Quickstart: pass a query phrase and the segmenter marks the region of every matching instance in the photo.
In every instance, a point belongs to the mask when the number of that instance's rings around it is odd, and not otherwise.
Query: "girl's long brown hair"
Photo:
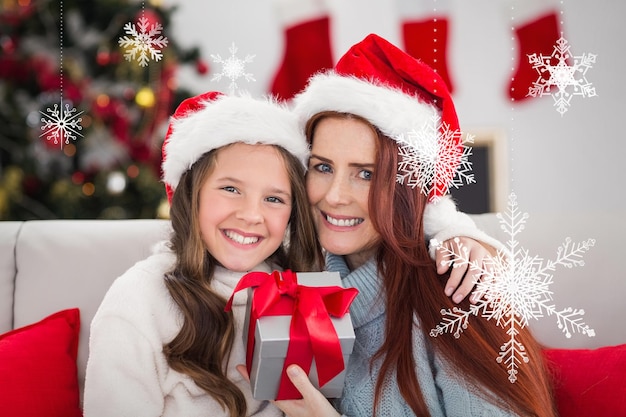
[[[444,292],[445,278],[436,274],[436,265],[429,255],[424,234],[422,221],[427,198],[418,187],[413,188],[395,182],[398,163],[398,147],[394,141],[383,135],[369,123],[357,116],[326,111],[314,117],[307,126],[307,137],[311,140],[316,125],[323,117],[353,117],[371,126],[377,137],[377,153],[373,177],[369,193],[369,214],[375,228],[380,235],[380,246],[377,252],[377,265],[385,292],[386,322],[384,343],[372,360],[382,359],[381,372],[378,376],[374,402],[378,404],[386,375],[396,372],[399,391],[416,416],[430,416],[416,374],[411,333],[420,331],[447,363],[468,386],[474,385],[485,399],[522,416],[556,417],[557,413],[552,399],[550,378],[544,364],[540,346],[527,329],[522,329],[516,337],[525,347],[530,362],[520,365],[516,383],[509,382],[507,370],[496,362],[501,344],[509,338],[505,330],[481,317],[474,318],[458,339],[446,334],[433,338],[428,334],[441,320],[440,310],[457,306],[467,311],[470,303],[466,300],[456,306]],[[414,315],[419,318],[419,329],[415,326]]]
[[[164,352],[172,369],[190,376],[196,384],[217,400],[232,417],[247,416],[246,400],[242,392],[226,376],[227,363],[234,341],[235,330],[232,312],[223,312],[227,301],[211,289],[216,260],[207,251],[200,235],[199,222],[199,191],[215,165],[219,148],[202,156],[182,177],[172,199],[170,213],[173,230],[170,245],[176,255],[177,261],[172,271],[165,275],[165,282],[170,294],[182,313],[183,323],[180,331],[173,340],[164,345]],[[268,261],[276,267],[298,271],[320,271],[323,261],[313,222],[304,184],[304,170],[299,160],[281,147],[275,146],[283,158],[288,174],[292,191],[292,210],[289,223],[287,245],[281,245]]]

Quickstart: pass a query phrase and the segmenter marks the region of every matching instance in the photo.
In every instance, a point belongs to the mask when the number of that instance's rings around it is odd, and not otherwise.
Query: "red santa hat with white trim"
[[[228,96],[220,92],[212,91],[184,100],[177,108],[170,121],[163,146],[162,178],[170,201],[182,175],[199,159],[207,152],[232,143],[261,144],[281,146],[300,160],[305,168],[308,164],[309,150],[302,130],[294,113],[285,106],[271,98],[261,99],[254,99],[248,96]]]
[[[450,94],[444,81],[431,67],[407,54],[378,35],[370,34],[365,39],[351,47],[340,59],[333,70],[317,74],[311,77],[305,90],[294,98],[294,109],[303,125],[315,114],[326,111],[333,111],[353,114],[364,118],[377,128],[385,135],[397,141],[410,132],[418,132],[435,118],[440,118],[438,131],[458,132],[452,147],[440,148],[437,152],[447,152],[458,153],[459,160],[463,152],[463,148],[456,111]],[[441,178],[436,176],[428,197],[432,200],[444,195],[453,176],[457,164],[451,164],[455,166],[452,173]],[[431,138],[436,144],[438,138]]]

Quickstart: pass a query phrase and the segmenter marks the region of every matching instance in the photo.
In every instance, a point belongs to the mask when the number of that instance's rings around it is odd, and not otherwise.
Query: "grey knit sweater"
[[[350,271],[342,257],[330,254],[326,258],[327,270],[339,272],[346,287],[354,287],[359,290],[359,294],[351,305],[350,312],[355,330],[356,339],[354,349],[347,368],[343,396],[334,403],[337,410],[347,416],[359,417],[374,416],[374,391],[380,369],[381,361],[376,361],[370,370],[370,359],[382,344],[384,338],[385,312],[381,283],[378,277],[375,260],[371,259],[355,271]],[[513,416],[514,414],[497,407],[480,397],[470,384],[466,384],[459,375],[454,375],[438,355],[434,353],[430,341],[416,328],[413,332],[413,349],[417,375],[427,405],[432,417],[481,416]],[[401,395],[397,386],[395,374],[388,376],[382,394],[377,415],[397,417],[414,416],[412,411]]]

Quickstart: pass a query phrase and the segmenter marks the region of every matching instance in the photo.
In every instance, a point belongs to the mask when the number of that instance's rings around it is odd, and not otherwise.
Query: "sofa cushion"
[[[14,416],[78,417],[83,415],[79,404],[79,394],[76,363],[80,325],[79,309],[68,309],[53,314],[36,323],[11,331],[0,336],[0,402],[3,415]]]
[[[561,417],[605,417],[626,416],[626,344],[615,346],[604,347],[596,349],[546,349],[544,353],[548,363],[554,374],[555,395],[559,412]]]

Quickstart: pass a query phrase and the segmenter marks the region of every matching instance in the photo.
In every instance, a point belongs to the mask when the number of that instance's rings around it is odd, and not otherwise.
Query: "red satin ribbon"
[[[297,274],[288,270],[283,272],[274,271],[270,274],[263,272],[252,272],[244,275],[235,288],[225,308],[226,312],[230,310],[235,293],[243,289],[256,287],[252,296],[246,360],[247,370],[251,371],[256,321],[263,316],[280,315],[290,315],[292,318],[290,326],[290,338],[276,400],[303,398],[293,385],[286,374],[286,367],[291,364],[299,364],[308,375],[314,358],[316,365],[320,388],[344,369],[343,356],[339,339],[329,316],[341,317],[347,313],[350,305],[359,292],[354,288],[343,288],[338,286],[314,287],[297,284]]]

